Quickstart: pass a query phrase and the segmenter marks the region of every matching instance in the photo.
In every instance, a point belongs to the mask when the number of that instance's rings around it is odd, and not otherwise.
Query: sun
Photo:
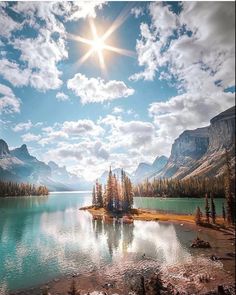
[[[103,40],[101,39],[103,38],[95,38],[92,42],[93,51],[98,52],[96,51],[101,51],[105,48],[105,44]]]
[[[108,51],[127,56],[131,57],[135,57],[136,53],[133,51],[120,48],[110,45],[106,42],[111,35],[125,20],[129,15],[129,11],[127,8],[125,12],[124,10],[101,37],[98,35],[96,27],[94,22],[91,18],[89,22],[91,32],[93,37],[90,39],[77,35],[68,34],[69,38],[75,41],[83,43],[89,46],[88,51],[76,62],[75,66],[80,66],[89,58],[93,55],[97,54],[98,59],[101,70],[106,71],[105,58],[105,51]]]

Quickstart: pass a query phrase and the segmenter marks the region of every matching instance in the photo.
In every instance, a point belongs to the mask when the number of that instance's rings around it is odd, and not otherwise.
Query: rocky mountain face
[[[0,158],[4,158],[5,157],[10,156],[10,152],[7,144],[4,140],[0,139]]]
[[[10,151],[6,142],[1,139],[0,142],[0,180],[9,181],[23,182],[27,182],[37,184],[42,184],[47,186],[51,191],[60,190],[81,190],[90,189],[91,185],[82,178],[80,178],[73,174],[68,172],[65,167],[59,167],[55,162],[50,162],[47,164],[39,160],[35,157],[30,154],[26,145],[24,144],[20,147],[14,149]]]
[[[176,139],[172,146],[171,155],[165,167],[159,172],[152,176],[155,177],[167,177],[187,178],[191,176],[214,176],[222,173],[224,168],[225,158],[224,159],[225,147],[229,151],[232,163],[235,161],[234,153],[235,147],[235,107],[232,107],[213,118],[210,122],[210,126],[193,130],[186,130]]]
[[[150,178],[153,173],[158,173],[166,164],[168,160],[168,158],[167,157],[162,155],[163,156],[157,156],[152,164],[146,163],[140,163],[137,168],[132,175],[132,180],[134,183],[138,183],[142,181],[147,178]]]

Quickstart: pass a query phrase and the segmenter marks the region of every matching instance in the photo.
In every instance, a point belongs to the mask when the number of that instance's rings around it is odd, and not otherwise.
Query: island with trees
[[[88,210],[93,216],[96,219],[103,217],[107,220],[115,218],[122,218],[124,222],[129,223],[133,221],[131,214],[134,213],[134,209],[132,209],[133,203],[133,193],[132,184],[130,179],[122,168],[120,177],[112,173],[111,166],[109,171],[106,185],[102,186],[97,180],[93,187],[92,196],[92,206],[81,208],[83,210]]]

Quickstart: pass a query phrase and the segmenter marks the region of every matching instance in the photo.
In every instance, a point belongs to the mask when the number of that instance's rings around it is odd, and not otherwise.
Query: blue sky
[[[164,154],[169,155],[173,140],[184,130],[208,125],[210,118],[234,104],[235,78],[234,66],[235,62],[234,31],[235,18],[233,2],[151,2],[99,2],[34,2],[0,3],[0,89],[1,137],[12,147],[26,143],[31,153],[44,161],[54,160],[60,165],[66,165],[71,172],[93,179],[111,164],[115,167],[123,167],[131,172],[140,161],[153,161],[156,156]],[[74,40],[79,36],[90,40],[94,40],[91,30],[93,23],[99,38],[116,23],[116,28],[105,41],[99,50],[93,43],[87,44]],[[103,48],[108,45],[130,51],[132,58]],[[92,48],[92,55],[81,65],[77,62]],[[100,50],[105,62],[106,71],[100,66],[98,56]]]

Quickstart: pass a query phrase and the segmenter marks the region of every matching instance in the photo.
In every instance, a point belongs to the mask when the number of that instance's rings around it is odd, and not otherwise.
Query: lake
[[[94,221],[89,213],[78,209],[83,206],[90,205],[91,201],[90,193],[71,192],[69,193],[53,193],[46,197],[28,197],[4,198],[0,199],[0,294],[5,294],[6,291],[35,286],[65,275],[80,272],[90,271],[125,260],[130,262],[142,259],[143,254],[163,264],[180,263],[191,256],[189,245],[192,239],[196,237],[196,232],[177,224],[153,222],[137,221],[132,224],[104,224],[101,220]],[[195,210],[196,205],[204,206],[204,201],[197,199],[175,199],[155,200],[148,198],[138,198],[134,200],[136,207],[163,209],[190,213]],[[218,211],[223,201],[217,201]]]

